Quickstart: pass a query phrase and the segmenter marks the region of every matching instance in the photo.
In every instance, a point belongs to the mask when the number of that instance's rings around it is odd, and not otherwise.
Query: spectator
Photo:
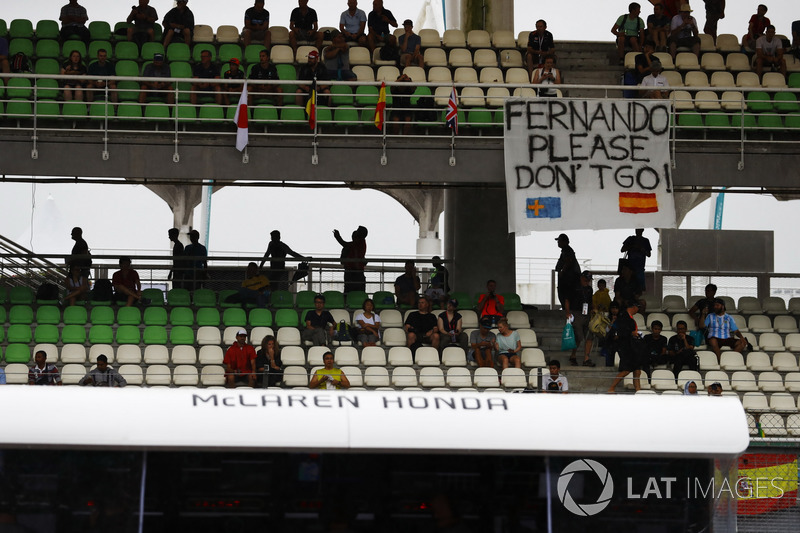
[[[658,4],[662,5],[664,14],[671,18],[678,14],[680,6],[686,1],[684,0],[649,0],[651,4],[655,5]]]
[[[725,305],[722,299],[717,298],[714,302],[714,314],[709,314],[705,320],[705,325],[707,329],[707,339],[709,348],[713,351],[719,360],[721,356],[721,347],[727,346],[737,352],[744,353],[747,347],[747,342],[732,317],[725,312]]]
[[[341,14],[339,25],[339,29],[345,42],[354,42],[361,46],[366,46],[367,42],[365,31],[367,21],[367,17],[364,11],[357,8],[357,0],[347,0],[348,9]]]
[[[322,50],[323,36],[322,32],[318,32],[318,20],[316,11],[308,6],[308,0],[298,0],[299,7],[293,9],[290,15],[289,36],[290,44],[295,54],[297,50],[297,42],[302,41],[313,42],[318,50]]]
[[[118,101],[118,95],[116,91],[117,86],[115,81],[103,79],[107,77],[116,75],[115,67],[111,62],[107,60],[108,55],[106,49],[100,48],[97,52],[97,60],[91,63],[88,67],[88,80],[86,84],[87,90],[86,100],[90,102],[94,101],[96,97],[103,100],[106,100],[105,89],[109,89],[110,100],[115,103]]]
[[[503,317],[497,324],[498,334],[495,341],[495,348],[500,365],[502,369],[506,369],[510,365],[516,368],[521,368],[521,359],[520,355],[522,350],[521,341],[518,332],[512,330],[509,325],[508,321]]]
[[[637,302],[637,307],[642,309],[644,313],[644,302],[641,301],[642,290],[635,276],[628,260],[621,260],[621,275],[615,281],[614,287],[615,299],[621,307],[624,302],[633,300]]]
[[[173,288],[184,288],[184,281],[186,270],[185,260],[182,259],[184,255],[184,245],[180,242],[179,237],[180,232],[178,228],[171,228],[168,232],[168,238],[173,243],[172,256],[172,268],[168,274],[168,280],[173,280]]]
[[[84,64],[80,52],[76,50],[72,50],[67,61],[61,66],[60,75],[79,76],[84,76],[88,73]],[[85,79],[76,78],[74,79],[68,79],[63,81],[64,97],[65,101],[77,100],[78,101],[83,101],[83,89],[86,84]]]
[[[351,384],[342,370],[334,366],[334,355],[329,351],[323,355],[324,368],[317,370],[311,379],[309,384],[309,388],[329,389],[336,389],[349,388]]]
[[[663,52],[667,52],[667,40],[670,33],[671,18],[664,13],[664,7],[661,3],[653,5],[653,14],[647,17],[647,30],[645,36],[645,46],[648,42],[652,42],[654,49]]]
[[[658,320],[653,320],[650,327],[651,332],[643,337],[645,348],[640,364],[641,368],[649,377],[652,373],[651,368],[666,363],[667,347],[668,342],[667,338],[661,335],[663,328],[663,323]]]
[[[127,29],[127,41],[147,42],[155,41],[154,25],[158,18],[155,8],[149,6],[150,0],[139,0],[138,6],[132,6],[131,12],[126,20],[129,25]]]
[[[305,323],[305,328],[302,332],[301,337],[303,342],[310,342],[315,346],[319,346],[328,345],[334,334],[334,326],[336,322],[330,312],[324,309],[325,303],[325,297],[321,294],[317,294],[314,298],[314,310],[309,310],[306,314],[304,319]]]
[[[79,385],[84,386],[90,385],[94,387],[124,387],[128,384],[124,377],[119,374],[114,368],[108,365],[108,359],[106,355],[102,354],[97,356],[96,361],[96,367],[89,371],[90,372],[79,381]]]
[[[174,94],[172,82],[168,81],[163,81],[150,80],[140,82],[140,89],[139,102],[144,103],[155,98],[165,98],[168,104],[174,104]],[[167,78],[171,77],[171,72],[170,68],[164,61],[164,54],[156,53],[153,57],[153,62],[145,66],[141,77],[150,78]]]
[[[114,287],[114,300],[118,302],[125,301],[128,307],[132,306],[134,302],[140,302],[142,298],[142,292],[140,279],[137,271],[131,268],[131,259],[128,257],[120,257],[119,262],[120,270],[116,271],[112,277],[112,283]]]
[[[673,372],[676,378],[685,365],[691,370],[699,370],[698,358],[695,349],[694,340],[692,336],[687,334],[687,323],[683,320],[676,322],[676,334],[670,338],[667,344],[667,362],[672,364]]]
[[[620,356],[619,372],[615,378],[608,392],[613,394],[618,384],[622,381],[624,377],[633,372],[633,382],[636,392],[641,389],[640,377],[641,373],[641,360],[637,353],[641,342],[636,322],[632,316],[638,312],[638,304],[634,299],[625,303],[625,311],[621,311],[616,321],[612,324],[613,338]]]
[[[784,51],[781,39],[777,38],[775,26],[767,26],[765,34],[758,38],[756,42],[755,70],[760,80],[765,66],[773,70],[779,70],[784,77],[786,76],[786,62],[784,58]]]
[[[0,368],[0,385],[5,385],[7,384],[6,380],[6,376],[4,370],[5,369]]]
[[[397,28],[398,24],[390,10],[384,9],[383,0],[373,0],[373,11],[370,12],[367,18],[367,24],[369,31],[367,38],[368,46],[372,53],[379,43],[392,45],[396,44],[396,40],[389,26]]]
[[[255,363],[257,375],[257,381],[263,388],[274,387],[282,380],[282,362],[280,356],[280,346],[276,339],[273,335],[267,335],[262,340],[261,347],[256,354],[256,359]]]
[[[716,42],[717,34],[718,21],[725,17],[726,0],[704,0],[706,11],[706,21],[704,27],[704,33],[711,35]]]
[[[266,307],[268,297],[270,293],[269,291],[270,283],[267,277],[259,272],[259,269],[255,262],[250,262],[246,270],[246,277],[239,290],[239,294],[243,308],[249,302],[255,303],[260,308]]]
[[[468,355],[469,359],[476,362],[479,367],[494,367],[494,348],[496,340],[496,336],[491,330],[491,321],[487,319],[480,320],[479,329],[471,331],[469,342],[470,348]]]
[[[192,46],[192,35],[195,24],[193,12],[187,6],[187,0],[176,0],[176,7],[170,10],[163,19],[164,35],[164,49],[166,50],[171,42],[175,40],[183,42],[189,46]]]
[[[563,308],[566,295],[573,291],[579,282],[580,270],[574,250],[569,245],[570,240],[567,235],[562,233],[556,239],[558,246],[561,250],[560,256],[555,267],[558,276],[557,281],[557,294],[562,307]]]
[[[247,332],[243,329],[237,330],[236,340],[233,344],[226,352],[223,361],[226,373],[225,378],[227,387],[231,388],[235,386],[237,382],[246,382],[248,386],[254,387],[256,383],[256,353],[254,347],[247,342]]]
[[[561,80],[560,71],[554,67],[554,57],[546,57],[544,65],[536,69],[533,74],[532,84],[544,86],[537,90],[537,95],[541,97],[554,97],[558,94],[556,89],[548,86],[561,84]]]
[[[343,247],[340,255],[341,263],[344,268],[344,294],[355,291],[365,291],[366,285],[366,281],[364,272],[366,263],[364,260],[366,253],[366,238],[368,235],[368,230],[363,226],[359,226],[352,234],[352,241],[344,241],[341,236],[338,230],[334,229],[333,234],[338,243]]]
[[[629,10],[628,14],[621,15],[616,21],[611,30],[612,34],[616,35],[616,41],[620,65],[624,62],[625,51],[626,47],[630,47],[633,51],[638,52],[640,51],[644,42],[644,35],[645,23],[640,17],[641,8],[640,4],[636,2],[629,3]]]
[[[242,90],[242,86],[237,84],[224,84],[222,87],[222,98],[225,105],[230,105],[238,102],[238,98]],[[245,80],[245,73],[240,67],[240,62],[238,58],[231,58],[229,61],[229,69],[223,73],[223,79],[230,80]],[[233,95],[233,99],[231,99],[231,95]]]
[[[466,351],[468,338],[462,327],[462,315],[457,311],[458,307],[458,300],[452,299],[447,302],[446,309],[438,315],[437,328],[440,333],[440,340],[439,347],[442,352],[450,344],[460,347]]]
[[[265,98],[274,99],[277,105],[282,105],[282,101],[283,86],[272,83],[252,83],[248,98],[249,100],[248,105],[252,106],[254,101]],[[252,67],[249,78],[251,80],[267,81],[270,80],[278,80],[279,76],[275,65],[271,64],[268,51],[265,49],[260,51],[259,56],[260,62]]]
[[[643,236],[644,229],[639,228],[635,230],[635,234],[626,238],[621,248],[621,252],[627,254],[628,262],[635,274],[638,282],[643,292],[646,289],[645,276],[645,266],[646,258],[651,256],[652,249],[649,239]],[[652,71],[660,73],[660,62],[655,65],[651,65]],[[667,85],[656,85],[662,87]],[[657,77],[654,73],[652,77]]]
[[[10,65],[8,58],[9,52],[9,46],[8,41],[4,37],[0,37],[0,72],[5,73],[10,73],[11,70]]]
[[[596,310],[592,307],[592,291],[591,286],[592,276],[589,271],[583,271],[579,278],[579,283],[570,294],[567,294],[564,303],[565,318],[572,323],[575,337],[576,348],[571,351],[570,364],[578,366],[577,356],[577,347],[584,343],[584,355],[583,366],[594,367],[595,363],[589,358],[592,346],[592,339],[588,334],[588,328],[590,313]]]
[[[558,392],[567,393],[569,389],[567,377],[560,374],[560,361],[552,358],[548,365],[549,370],[549,374],[543,376],[542,385],[542,391],[547,392]]]
[[[79,227],[74,227],[71,231],[71,237],[75,242],[68,260],[68,263],[81,267],[81,275],[88,279],[90,276],[90,268],[92,264],[91,254],[88,245],[82,236],[82,229]]]
[[[354,319],[358,332],[358,336],[357,340],[364,346],[376,346],[380,338],[380,325],[381,321],[380,316],[374,313],[374,303],[372,299],[368,298],[362,304],[363,310],[358,312],[355,316]]]
[[[47,355],[45,351],[40,350],[35,353],[34,358],[35,364],[29,369],[28,376],[28,381],[29,385],[62,385],[60,374],[55,364],[47,363]]]
[[[547,57],[551,57],[555,59],[555,47],[552,33],[546,30],[548,24],[541,19],[536,22],[536,31],[530,32],[527,44],[525,59],[530,80],[532,79],[534,68],[543,66]]]
[[[77,301],[86,299],[86,296],[89,292],[89,288],[88,279],[81,274],[81,270],[79,266],[75,264],[70,264],[68,267],[68,272],[64,284],[67,289],[67,294],[64,298],[64,302],[68,306],[76,305]]]
[[[218,67],[212,63],[211,52],[208,50],[202,50],[201,55],[201,61],[193,67],[193,79],[204,80],[220,79],[220,73]],[[219,85],[208,81],[198,81],[191,84],[191,91],[190,100],[193,105],[197,105],[198,93],[211,93],[217,105],[220,105],[222,101],[219,89]]]
[[[605,336],[602,342],[601,354],[605,359],[605,367],[612,367],[615,363],[615,356],[618,351],[618,343],[616,337],[616,330],[614,326],[620,312],[620,306],[616,301],[612,301],[609,306],[608,317],[608,324]]]
[[[417,302],[418,310],[409,313],[405,320],[404,327],[407,333],[407,346],[415,353],[417,348],[425,344],[438,348],[440,343],[440,335],[437,326],[437,318],[434,314],[430,312],[430,300],[425,296],[421,296]]]
[[[259,266],[259,270],[262,268],[268,257],[271,257],[269,275],[270,284],[273,291],[288,289],[288,272],[285,267],[285,259],[287,255],[300,259],[306,259],[294,251],[287,245],[281,241],[281,235],[279,230],[274,230],[270,233],[271,239],[269,245]]]
[[[311,95],[311,86],[314,79],[318,82],[316,87],[317,99],[317,103],[324,102],[329,103],[331,91],[329,85],[321,85],[318,83],[329,79],[328,72],[324,65],[319,62],[319,51],[313,50],[307,55],[307,63],[301,66],[298,74],[298,84],[296,92],[295,103],[304,108]],[[304,83],[299,80],[308,81]],[[319,97],[324,94],[323,98]]]
[[[404,134],[409,134],[411,130],[414,111],[411,106],[411,95],[415,92],[415,87],[409,84],[413,81],[407,74],[402,74],[395,80],[404,84],[392,87],[393,104],[392,105],[391,119],[393,123],[393,132],[395,135]]]
[[[398,43],[400,55],[400,67],[403,68],[415,64],[423,69],[424,65],[424,58],[421,49],[421,38],[413,32],[413,23],[410,19],[406,19],[403,23],[404,34],[399,37]]]
[[[680,8],[679,14],[672,18],[670,28],[670,34],[668,41],[671,55],[674,61],[677,54],[677,47],[690,48],[693,53],[699,57],[700,53],[700,42],[698,25],[694,17],[689,14],[693,11],[688,4],[682,4]]]
[[[689,380],[691,381],[687,381],[684,385],[684,390],[683,395],[698,395],[697,389],[697,385],[695,381]]]
[[[707,316],[714,313],[714,305],[717,288],[715,284],[709,283],[705,288],[705,297],[699,300],[689,309],[688,313],[694,318],[696,329],[701,330],[705,330],[705,323]]]
[[[202,288],[203,284],[207,277],[207,250],[205,246],[199,243],[200,234],[196,229],[189,232],[190,245],[185,247],[185,254],[187,257],[187,266],[189,267],[186,278],[187,289],[192,290],[198,288]]]
[[[429,278],[429,288],[424,292],[432,302],[441,302],[441,307],[445,308],[447,304],[448,296],[451,290],[449,283],[449,272],[439,256],[434,256],[431,261],[434,269]]]
[[[798,20],[793,22],[791,27],[792,37],[792,47],[794,56],[800,61],[800,20]],[[2,62],[2,45],[0,42],[0,62]],[[8,72],[5,69],[4,72]]]
[[[336,33],[332,39],[332,44],[324,49],[323,54],[325,66],[328,72],[329,80],[346,81],[356,80],[356,75],[350,70],[349,53],[349,49],[344,37],[341,33]]]
[[[723,391],[721,383],[717,382],[715,382],[708,386],[708,396],[718,396],[718,397],[723,395]]]
[[[242,33],[242,41],[245,46],[249,46],[253,38],[262,41],[265,49],[269,50],[271,47],[271,33],[269,29],[269,12],[264,8],[265,0],[255,0],[254,6],[246,10],[244,16],[244,27]]]
[[[755,47],[757,39],[763,35],[767,27],[771,24],[770,19],[765,16],[768,10],[767,6],[763,4],[759,4],[757,8],[757,13],[751,16],[748,26],[748,32],[742,37],[742,47],[751,52]]]
[[[487,292],[480,295],[478,300],[477,311],[480,318],[490,320],[492,326],[498,325],[499,320],[503,319],[505,313],[504,306],[504,297],[495,293],[496,289],[496,281],[492,279],[487,281],[486,288]]]
[[[88,18],[86,9],[78,4],[77,0],[69,0],[68,4],[61,8],[59,21],[63,24],[60,33],[60,40],[63,42],[69,40],[74,36],[78,36],[78,38],[88,45],[91,38],[89,30],[86,25]]]
[[[414,261],[406,261],[404,274],[400,275],[395,281],[394,286],[397,305],[416,306],[419,297],[419,293],[421,285],[419,276],[417,275]]]
[[[592,295],[592,306],[597,312],[608,313],[611,304],[611,300],[605,279],[600,279],[597,283],[598,290]]]
[[[635,56],[635,65],[637,81],[640,85],[648,75],[652,74],[652,63],[655,61],[659,61],[654,54],[654,46],[652,42],[646,41],[643,48],[643,52]]]

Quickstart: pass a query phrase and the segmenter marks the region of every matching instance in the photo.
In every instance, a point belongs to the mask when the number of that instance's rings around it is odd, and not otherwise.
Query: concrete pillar
[[[515,235],[508,232],[508,223],[505,191],[501,189],[459,189],[445,190],[445,258],[452,261],[448,266],[451,276],[451,286],[454,290],[467,292],[471,294],[484,290],[486,279],[496,279],[499,292],[516,292],[515,251]]]
[[[447,4],[460,4],[458,9],[459,17],[459,25],[451,24],[450,10],[447,11],[448,28],[459,28],[466,32],[470,30],[485,30],[491,32],[499,30],[514,30],[514,0],[453,0]]]

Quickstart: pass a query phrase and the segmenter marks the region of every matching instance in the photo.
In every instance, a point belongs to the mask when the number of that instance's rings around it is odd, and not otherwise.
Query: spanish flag
[[[309,126],[311,130],[315,130],[316,122],[316,78],[314,78],[310,91],[309,95],[309,99],[306,105],[305,110],[308,116]]]
[[[796,454],[743,454],[739,459],[736,493],[738,506],[737,515],[758,515],[781,509],[791,508],[795,506],[798,493],[798,463]]]
[[[641,214],[644,213],[654,213],[659,212],[657,198],[655,193],[619,193],[619,211],[623,213]]]
[[[385,82],[382,82],[380,89],[374,117],[374,123],[377,129],[382,131],[383,129],[386,101],[386,86]]]

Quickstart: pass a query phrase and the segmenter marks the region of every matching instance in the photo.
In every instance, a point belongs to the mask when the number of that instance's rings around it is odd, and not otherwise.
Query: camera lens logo
[[[574,514],[581,516],[593,516],[605,509],[613,496],[614,486],[613,480],[607,469],[599,462],[588,459],[580,459],[569,464],[561,471],[557,484],[557,492],[559,499],[566,509]],[[596,503],[577,504],[568,490],[569,483],[576,472],[594,472],[602,483],[603,487]]]

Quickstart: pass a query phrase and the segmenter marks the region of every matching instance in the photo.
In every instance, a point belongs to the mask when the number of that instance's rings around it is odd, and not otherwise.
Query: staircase
[[[558,61],[558,66],[561,70],[562,84],[578,84],[619,85],[624,71],[623,67],[619,65],[616,46],[613,42],[595,42],[574,41],[570,42],[557,42],[556,46]],[[565,96],[576,98],[596,98],[601,97],[597,90],[586,90],[573,88],[563,91]],[[606,93],[609,98],[621,98],[623,93],[619,90],[611,90]]]
[[[63,268],[49,261],[36,258],[33,252],[0,235],[0,287],[21,286],[26,286],[36,291],[42,283],[49,282],[59,287],[63,287],[64,279]]]

